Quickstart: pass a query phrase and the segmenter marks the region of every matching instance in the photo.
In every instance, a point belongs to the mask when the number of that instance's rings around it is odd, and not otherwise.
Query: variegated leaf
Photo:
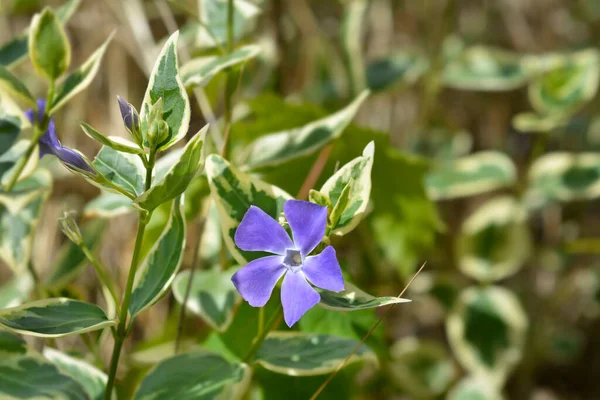
[[[185,245],[185,235],[186,227],[183,215],[183,197],[178,197],[172,203],[169,219],[160,236],[153,245],[138,270],[129,308],[130,315],[134,316],[151,306],[167,292],[182,262]]]
[[[70,65],[71,59],[71,46],[62,23],[50,8],[46,7],[41,13],[34,16],[30,25],[28,46],[29,56],[35,71],[39,76],[43,77],[49,81],[54,81],[64,73]]]
[[[146,170],[141,159],[136,155],[120,152],[108,146],[103,146],[97,155],[92,164],[97,171],[105,177],[110,182],[135,198],[139,196],[143,193],[145,188]],[[102,185],[108,190],[115,190],[110,185]]]
[[[283,203],[292,197],[282,190],[240,171],[220,156],[212,154],[207,157],[206,164],[206,174],[208,178],[212,197],[218,209],[221,228],[224,240],[230,252],[240,265],[244,265],[249,261],[262,255],[256,252],[245,252],[237,248],[234,242],[234,234],[244,215],[251,205],[258,207],[277,220],[283,211]]]
[[[369,89],[376,92],[403,85],[409,85],[414,83],[426,72],[429,67],[429,63],[426,58],[415,52],[402,51],[395,52],[384,58],[376,60],[368,64],[366,68],[366,84]]]
[[[66,298],[51,298],[24,304],[18,307],[0,310],[0,326],[22,334],[43,337],[61,337],[74,334],[79,334],[112,326],[117,322],[109,319],[101,308],[93,304],[87,303]]]
[[[228,35],[227,28],[228,15],[227,0],[204,0],[198,3],[199,7],[200,25],[197,37],[197,43],[199,47],[215,47],[223,44],[227,42]],[[254,23],[261,10],[253,3],[247,0],[235,0],[233,3],[234,7],[233,14],[233,35],[235,40],[239,39],[253,27]]]
[[[6,151],[0,155],[0,182],[2,186],[6,186],[17,172],[17,168],[19,160],[24,157],[31,142],[30,140],[24,139],[17,141]],[[34,171],[38,164],[39,156],[39,149],[37,145],[35,147],[16,181],[22,181],[31,175]],[[9,122],[14,123],[14,119]],[[8,128],[12,130],[13,126]]]
[[[448,394],[446,398],[448,400],[471,400],[475,399],[480,400],[504,400],[504,398],[500,392],[499,389],[489,384],[485,377],[477,376],[467,376],[456,383],[456,384]]]
[[[146,120],[151,107],[159,98],[163,98],[163,118],[169,127],[168,138],[159,144],[158,150],[165,150],[184,138],[189,128],[190,116],[190,105],[188,96],[179,75],[177,52],[177,42],[179,33],[175,32],[167,41],[159,55],[152,71],[140,112],[140,118],[142,125],[142,131],[144,135],[145,145],[148,145],[146,135],[148,128]]]
[[[379,307],[387,305],[410,302],[412,300],[398,297],[375,297],[368,294],[358,288],[349,282],[345,282],[345,290],[339,293],[318,289],[321,296],[320,305],[325,308],[337,311],[353,311]]]
[[[145,154],[144,150],[142,149],[136,144],[124,138],[115,136],[111,136],[107,137],[102,134],[95,129],[87,123],[81,123],[81,128],[88,136],[97,141],[105,146],[109,147],[117,151],[133,154],[137,154],[140,155]]]
[[[331,227],[331,233],[340,236],[346,234],[355,228],[362,219],[367,208],[370,196],[371,188],[371,173],[374,157],[374,143],[370,142],[364,150],[362,156],[356,158],[345,165],[341,168],[331,177],[327,180],[320,190],[320,192],[328,196],[334,209],[345,187],[351,182],[351,186],[347,204],[335,226]]]
[[[35,99],[24,84],[14,75],[4,67],[0,65],[0,92],[4,92],[13,97],[22,100],[30,106],[34,108],[36,104]]]
[[[0,287],[0,309],[19,306],[27,299],[34,286],[33,280],[29,274],[24,273],[15,276],[9,280]]]
[[[103,192],[97,197],[87,203],[82,214],[86,218],[111,218],[133,212],[135,209],[132,204],[132,200],[122,194],[109,192]]]
[[[207,85],[210,80],[220,72],[228,68],[245,62],[257,56],[261,50],[260,46],[254,45],[248,45],[239,48],[226,55],[218,56],[210,56],[197,58],[188,62],[181,67],[181,74],[182,80],[186,88],[195,87],[203,87]]]
[[[261,167],[274,166],[315,152],[333,140],[339,137],[355,116],[359,108],[368,96],[369,92],[364,91],[351,103],[341,110],[324,118],[298,128],[270,134],[262,136],[252,143],[246,164],[253,169]]]

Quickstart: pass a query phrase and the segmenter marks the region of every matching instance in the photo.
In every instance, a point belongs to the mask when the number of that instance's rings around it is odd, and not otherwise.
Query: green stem
[[[135,241],[135,245],[123,300],[120,307],[119,316],[119,321],[114,338],[115,342],[110,365],[108,380],[105,392],[105,400],[111,400],[111,396],[115,383],[117,369],[121,352],[124,342],[130,331],[127,325],[128,308],[130,304],[136,272],[140,262],[140,257],[145,229],[150,219],[151,214],[144,211],[139,211],[139,218],[138,229]],[[150,189],[152,181],[152,173],[154,166],[156,153],[152,150],[149,156],[149,160],[146,175],[145,190]]]
[[[228,158],[229,141],[232,118],[232,98],[234,87],[234,75],[232,71],[228,69],[226,77],[225,89],[224,108],[224,131],[223,146],[221,152],[221,157]],[[234,47],[234,39],[233,35],[234,27],[234,0],[228,0],[227,19],[227,54],[233,53]]]
[[[83,243],[79,246],[95,269],[99,279],[103,285],[107,288],[114,303],[118,314],[120,313],[118,297],[114,283],[107,274],[106,270],[102,264],[87,246]]]
[[[254,340],[250,349],[244,359],[244,362],[247,363],[252,360],[256,353],[260,348],[262,344],[266,338],[269,332],[275,328],[279,325],[283,316],[283,310],[284,309],[280,308],[272,314],[267,323],[265,329],[260,330],[257,336]]]

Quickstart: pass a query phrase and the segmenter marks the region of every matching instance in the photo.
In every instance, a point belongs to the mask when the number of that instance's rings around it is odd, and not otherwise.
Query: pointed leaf
[[[271,332],[267,337],[256,354],[256,362],[268,370],[282,374],[294,376],[308,376],[328,374],[334,371],[338,366],[354,349],[358,343],[357,341],[333,336],[299,332]],[[350,359],[345,366],[358,362],[367,361],[377,364],[377,359],[370,349],[363,345]]]
[[[232,283],[231,278],[236,269],[228,269],[226,272],[219,269],[204,271],[196,271],[193,276],[188,300],[186,304],[186,308],[193,313],[201,318],[217,331],[221,332],[225,331],[233,319],[235,306],[241,298]],[[175,298],[179,303],[183,303],[186,291],[190,278],[190,271],[186,270],[178,274],[173,284],[173,291]]]
[[[32,107],[35,107],[35,99],[24,84],[20,80],[4,67],[0,66],[0,92],[5,92],[10,95],[23,101]]]
[[[240,171],[220,156],[212,154],[207,157],[206,164],[206,170],[212,197],[217,206],[222,233],[228,249],[239,264],[245,265],[248,261],[263,256],[254,252],[245,252],[237,248],[234,242],[234,234],[244,215],[251,205],[255,205],[277,220],[283,211],[283,203],[292,197],[282,190]]]
[[[448,199],[476,195],[512,185],[516,182],[516,168],[511,159],[503,153],[492,151],[484,151],[460,158],[448,165],[442,164],[426,177],[426,186],[428,194],[435,200]]]
[[[135,198],[139,196],[144,192],[145,186],[145,168],[141,159],[136,155],[120,152],[108,146],[103,146],[94,160],[92,164],[105,178]],[[109,186],[103,185],[107,190],[115,190]]]
[[[429,69],[429,64],[425,57],[415,52],[395,52],[385,58],[376,60],[368,64],[366,68],[366,82],[369,89],[375,92],[384,90],[404,84],[409,85],[414,83]]]
[[[102,309],[96,305],[66,298],[51,298],[27,303],[22,306],[0,310],[0,325],[21,334],[43,337],[61,337],[105,328],[116,324],[115,320],[109,320]]]
[[[210,80],[220,72],[232,66],[243,63],[257,56],[261,50],[260,46],[254,45],[248,45],[239,48],[226,55],[220,56],[212,56],[197,58],[188,62],[181,67],[181,74],[182,80],[186,88],[195,87],[197,86],[202,87],[206,86]]]
[[[114,35],[113,32],[104,43],[81,65],[78,69],[74,71],[60,84],[56,90],[56,94],[53,99],[49,114],[52,115],[74,96],[86,88],[94,78],[99,70],[102,59],[107,47]]]
[[[186,189],[194,177],[201,169],[203,165],[203,145],[208,126],[208,124],[198,132],[186,145],[180,157],[162,177],[158,178],[150,189],[134,201],[135,205],[150,212],[160,205],[182,194]]]
[[[31,142],[26,139],[22,139],[13,144],[11,147],[0,156],[0,174],[1,178],[0,183],[3,186],[7,185],[8,183],[17,172],[18,161],[26,155],[29,146]],[[29,177],[34,171],[38,164],[39,156],[39,148],[37,145],[32,152],[28,160],[16,181],[19,182]]]
[[[238,400],[245,394],[250,382],[251,371],[246,364],[233,362],[229,362],[219,355],[206,352],[195,352],[191,353],[181,354],[163,361],[154,367],[144,378],[134,397],[134,400],[148,400],[166,398],[193,400],[214,399],[225,399]]]
[[[521,359],[528,324],[527,317],[519,301],[512,292],[500,287],[489,286],[481,288],[472,287],[462,292],[447,320],[447,333],[450,344],[456,358],[467,371],[477,375],[484,376],[490,386],[500,388],[504,383],[508,375]]]
[[[0,93],[0,156],[6,153],[15,143],[21,131],[30,126],[29,122],[24,117],[23,113],[9,97]],[[4,163],[0,163],[0,178],[14,163],[12,160]]]
[[[312,153],[317,151],[331,141],[339,137],[355,116],[360,106],[368,96],[368,91],[364,91],[355,100],[343,109],[325,118],[318,120],[299,128],[265,135],[254,141],[251,145],[250,152],[246,164],[253,168],[278,165],[283,163]]]
[[[340,218],[332,229],[332,233],[340,236],[346,234],[356,227],[363,217],[369,201],[371,189],[371,170],[373,165],[374,155],[374,143],[370,142],[364,150],[363,155],[351,161],[338,170],[332,177],[327,180],[320,190],[320,192],[328,196],[334,207],[336,207],[341,194],[347,184],[352,181],[348,202],[344,208]]]
[[[173,202],[169,219],[163,232],[149,252],[139,269],[136,276],[135,288],[132,294],[129,309],[130,314],[134,316],[152,305],[162,297],[169,288],[181,264],[185,247],[185,221],[182,214],[183,198],[176,198]]]
[[[69,65],[71,60],[71,46],[65,32],[61,22],[53,11],[49,8],[45,8],[41,14],[37,14],[33,17],[30,28],[30,34],[28,46],[30,59],[35,70],[38,75],[44,77],[50,81],[54,81],[65,72]]]
[[[142,130],[144,134],[144,140],[147,141],[146,134],[148,128],[146,119],[150,110],[151,105],[157,102],[159,98],[163,98],[163,118],[166,122],[169,128],[168,138],[157,148],[162,151],[170,147],[185,137],[189,127],[190,115],[190,106],[188,96],[179,75],[177,56],[177,42],[179,33],[177,31],[168,39],[159,55],[152,71],[141,109],[140,116],[142,123]]]
[[[337,311],[353,311],[379,307],[394,304],[410,302],[412,300],[396,297],[374,297],[364,292],[349,282],[345,282],[345,290],[339,293],[318,289],[321,296],[320,305],[325,308]]]
[[[83,213],[83,218],[112,218],[133,212],[135,209],[132,204],[132,200],[126,196],[116,193],[108,192],[104,192],[86,204]]]
[[[88,136],[97,141],[105,146],[109,147],[117,151],[123,152],[131,154],[141,155],[145,154],[144,150],[134,143],[128,140],[121,137],[111,136],[113,137],[107,137],[102,134],[95,129],[87,123],[84,122],[80,124],[82,129]]]

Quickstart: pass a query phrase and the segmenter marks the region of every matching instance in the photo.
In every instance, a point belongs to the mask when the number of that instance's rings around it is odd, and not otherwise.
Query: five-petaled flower
[[[275,286],[281,277],[285,275],[281,288],[281,300],[287,325],[291,327],[298,321],[300,317],[320,301],[320,295],[311,285],[327,290],[338,292],[344,290],[344,283],[340,267],[333,247],[328,246],[319,255],[309,256],[321,241],[325,233],[327,218],[327,208],[310,202],[289,199],[284,205],[284,214],[292,232],[293,241],[283,227],[269,215],[254,205],[247,211],[235,233],[235,244],[244,251],[260,251],[275,254],[251,261],[231,277],[233,283],[244,299],[253,307],[262,307],[267,303]]]
[[[51,118],[49,119],[47,129],[39,141],[40,154],[40,158],[47,154],[50,154],[55,156],[64,164],[68,167],[93,173],[93,169],[88,164],[81,154],[76,151],[62,145],[57,136],[54,120],[55,119]],[[26,110],[25,114],[31,123],[34,123],[42,121],[44,117],[45,104],[46,104],[45,100],[39,99],[37,102],[38,111],[37,118],[33,109]]]

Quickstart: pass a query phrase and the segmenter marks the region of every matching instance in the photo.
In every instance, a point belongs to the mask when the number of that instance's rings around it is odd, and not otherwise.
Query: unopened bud
[[[71,211],[66,211],[59,219],[60,227],[64,234],[75,244],[79,246],[83,244],[83,238],[81,232],[77,223],[75,220],[75,212]]]
[[[151,107],[148,116],[148,122],[149,126],[150,126],[159,121],[163,119],[163,100],[161,96]]]
[[[320,192],[313,189],[311,189],[309,193],[309,201],[313,203],[318,204],[322,206],[328,207],[329,211],[331,211],[332,205],[331,201],[328,196]]]
[[[141,143],[141,131],[139,117],[138,113],[134,106],[128,103],[124,100],[122,98],[118,97],[119,106],[123,121],[125,126],[127,130],[138,144]]]
[[[167,139],[169,131],[169,128],[165,120],[160,120],[156,121],[151,125],[147,135],[147,139],[149,143],[151,148],[155,148],[159,146],[163,141]]]

